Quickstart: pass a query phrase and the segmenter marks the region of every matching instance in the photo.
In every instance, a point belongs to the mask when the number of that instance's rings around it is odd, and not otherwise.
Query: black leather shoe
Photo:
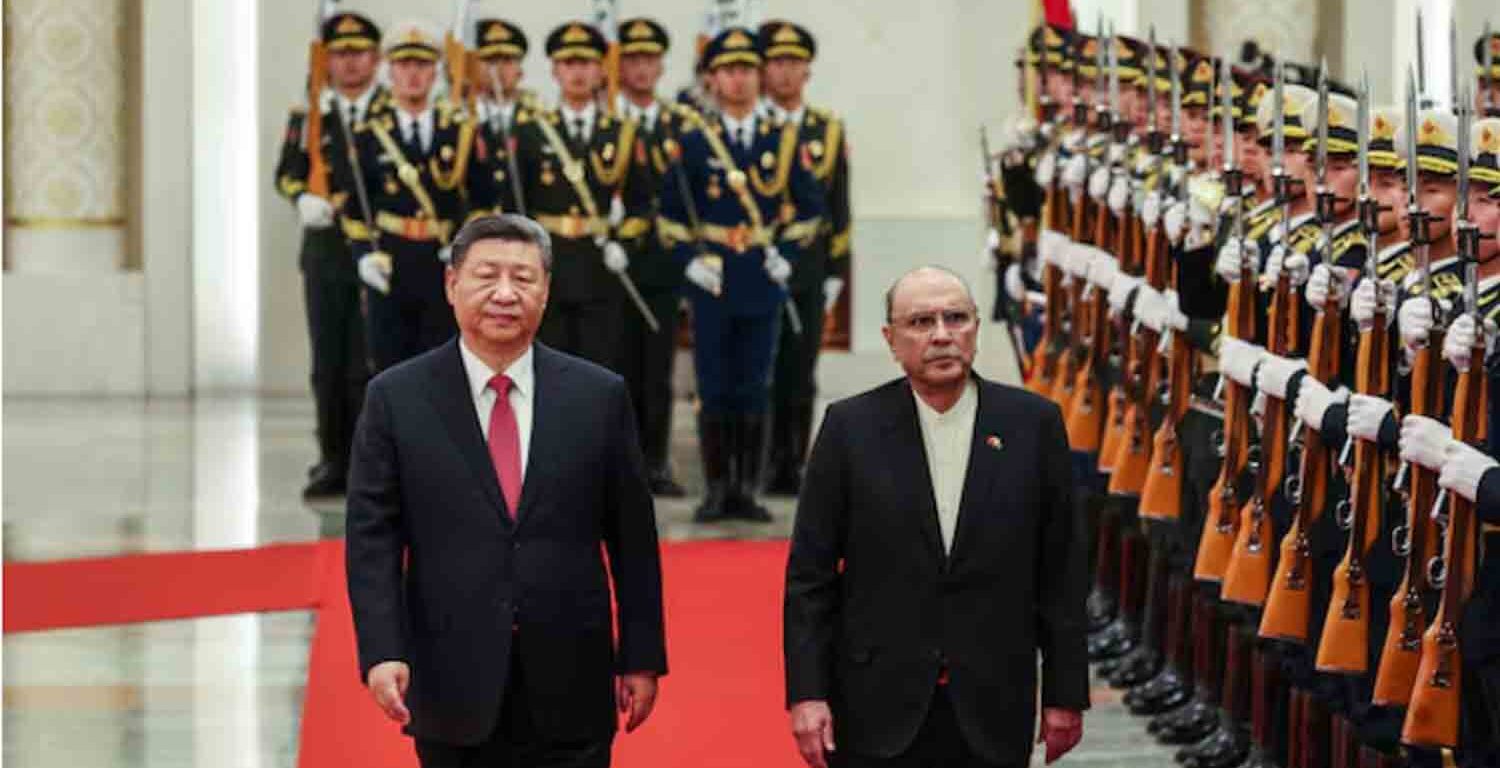
[[[1267,754],[1258,747],[1251,747],[1248,758],[1241,764],[1241,768],[1280,768],[1278,764]]]
[[[320,476],[326,474],[331,468],[330,464],[325,460],[321,460],[307,468],[307,476],[308,480],[315,480]]]
[[[1138,708],[1161,699],[1174,690],[1182,690],[1186,693],[1187,685],[1175,668],[1165,665],[1158,673],[1149,680],[1133,687],[1124,694],[1122,701],[1133,714],[1149,714],[1137,711]]]
[[[1163,663],[1160,655],[1155,649],[1143,644],[1137,646],[1131,653],[1123,657],[1120,664],[1108,678],[1109,686],[1118,689],[1128,689],[1147,682],[1159,672]]]
[[[1139,716],[1153,717],[1157,715],[1179,709],[1190,702],[1192,698],[1192,688],[1180,677],[1174,673],[1162,679],[1159,686],[1143,694],[1137,703],[1126,706],[1132,714]]]
[[[346,480],[344,476],[328,470],[315,477],[304,487],[302,495],[305,500],[324,499],[330,499],[344,496],[346,489]]]
[[[693,520],[698,523],[708,523],[722,521],[728,517],[726,505],[726,491],[723,482],[717,482],[709,485],[705,499],[695,510]]]
[[[1249,746],[1246,740],[1233,730],[1220,727],[1204,739],[1193,745],[1179,750],[1175,756],[1176,760],[1187,768],[1232,768],[1244,760],[1248,752]]]
[[[1217,707],[1206,703],[1201,700],[1194,699],[1184,706],[1173,711],[1156,717],[1147,726],[1148,733],[1153,734],[1159,742],[1165,745],[1192,745],[1201,742],[1216,730],[1220,722],[1220,714]]]
[[[1102,630],[1087,636],[1087,650],[1089,659],[1095,662],[1116,659],[1123,656],[1135,647],[1136,632],[1134,627],[1122,619],[1116,619]],[[1101,668],[1100,674],[1109,674]]]
[[[1086,602],[1086,612],[1088,624],[1087,631],[1093,633],[1100,631],[1110,624],[1114,619],[1117,609],[1117,600],[1112,596],[1095,588],[1089,595]]]
[[[792,463],[783,458],[775,462],[764,490],[767,495],[786,497],[795,497],[800,493],[801,481],[800,473]]]
[[[651,472],[647,478],[652,495],[674,498],[680,498],[686,495],[684,488],[674,480],[669,470],[664,467]]]

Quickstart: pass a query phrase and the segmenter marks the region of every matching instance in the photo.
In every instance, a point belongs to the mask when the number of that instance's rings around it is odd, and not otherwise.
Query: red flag
[[[1044,18],[1047,23],[1061,28],[1071,30],[1075,28],[1074,18],[1068,0],[1040,0],[1043,6]]]

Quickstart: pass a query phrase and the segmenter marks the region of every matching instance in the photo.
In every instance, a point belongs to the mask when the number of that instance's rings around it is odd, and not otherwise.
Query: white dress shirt
[[[434,111],[430,106],[417,115],[413,115],[403,110],[397,110],[401,135],[403,142],[410,135],[413,128],[417,129],[421,147],[424,152],[430,151],[434,132]]]
[[[977,386],[971,379],[966,384],[958,401],[945,412],[940,413],[930,406],[914,391],[912,395],[915,401],[936,503],[942,541],[945,552],[951,552],[972,444],[978,401]]]
[[[567,135],[573,136],[574,127],[581,123],[581,135],[574,138],[582,143],[590,142],[596,111],[595,104],[590,100],[582,110],[574,110],[565,101],[559,105],[559,112]]]
[[[512,385],[508,393],[508,400],[514,413],[519,435],[521,473],[524,482],[529,456],[535,397],[534,348],[528,347],[527,351],[503,372],[511,379]],[[496,401],[496,392],[488,385],[496,373],[460,339],[459,344],[461,356],[482,435],[488,444],[491,413]]]
[[[747,116],[741,119],[736,119],[726,114],[720,115],[729,139],[736,146],[742,149],[746,149],[753,144],[756,126],[756,113],[752,110]]]
[[[346,120],[351,130],[356,125],[364,120],[367,115],[370,104],[376,91],[376,86],[372,84],[356,98],[351,100],[336,91],[329,91],[334,95],[330,106],[335,106],[340,117]],[[351,121],[351,106],[353,111]]]
[[[806,112],[806,104],[799,106],[795,111],[788,111],[779,106],[773,101],[767,99],[764,103],[766,107],[766,114],[773,119],[783,122],[788,122],[793,124],[800,125]]]
[[[502,128],[508,132],[512,129],[517,101],[496,101],[492,99],[480,99],[476,107],[481,122],[489,125],[492,130],[498,130]]]
[[[653,130],[660,110],[660,103],[653,99],[646,107],[642,107],[631,101],[622,94],[617,99],[617,109],[618,113],[636,120],[642,130],[649,132]]]

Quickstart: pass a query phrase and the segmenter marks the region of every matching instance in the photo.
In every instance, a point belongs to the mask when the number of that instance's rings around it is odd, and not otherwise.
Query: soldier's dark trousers
[[[705,412],[736,414],[757,414],[766,412],[769,399],[769,380],[780,315],[780,304],[763,313],[737,313],[729,311],[723,301],[696,290],[693,299],[694,358],[700,401]]]
[[[622,307],[621,302],[614,299],[600,299],[586,302],[551,301],[546,309],[538,335],[539,340],[553,348],[585,359],[617,371],[620,350],[618,345],[622,311],[636,312],[634,306]]]
[[[311,355],[311,385],[316,405],[316,427],[321,459],[335,478],[343,478],[346,472],[354,428],[363,403],[364,390],[370,374],[365,345],[364,321],[361,310],[360,286],[353,258],[341,234],[334,228],[304,231],[302,273]]]
[[[661,290],[643,290],[643,297],[657,319],[661,329],[654,333],[631,302],[621,308],[622,318],[616,370],[625,378],[636,413],[640,438],[648,470],[656,471],[666,468],[670,438],[673,401],[672,374],[676,351],[679,294],[675,289]]]
[[[773,419],[770,450],[771,470],[773,474],[784,469],[798,475],[806,456],[816,393],[816,364],[821,346],[823,331],[824,299],[821,284],[791,294],[803,328],[803,334],[798,335],[782,317],[772,380],[772,401]]]
[[[372,289],[366,289],[369,348],[376,368],[380,371],[445,343],[456,334],[456,322],[444,292],[443,265],[437,258],[438,246],[436,242],[414,242],[388,236],[382,239],[382,246],[393,258],[390,294],[384,295]]]

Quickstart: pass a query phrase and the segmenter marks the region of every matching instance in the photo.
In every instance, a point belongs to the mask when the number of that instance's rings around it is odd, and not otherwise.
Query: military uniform
[[[521,89],[514,100],[504,101],[498,92],[498,83],[489,83],[491,94],[476,100],[474,120],[477,132],[471,171],[465,176],[469,220],[485,214],[526,213],[523,199],[518,198],[519,184],[512,155],[517,117],[522,110],[538,108],[536,97],[530,90]],[[523,30],[511,22],[500,19],[483,19],[476,22],[477,53],[482,61],[525,58],[530,43]]]
[[[825,310],[848,282],[851,245],[848,146],[844,122],[830,111],[805,104],[791,112],[763,98],[761,115],[798,126],[802,150],[825,196],[825,227],[796,261],[788,286],[790,298],[801,320],[802,334],[797,334],[788,323],[782,323],[773,376],[772,421],[770,444],[770,471],[766,491],[780,495],[796,495],[800,489],[802,468],[808,451],[816,389],[815,365],[821,349]],[[812,61],[816,55],[816,41],[806,29],[788,22],[770,21],[760,27],[756,40],[764,60],[783,57]]]
[[[315,402],[320,461],[304,494],[314,496],[342,494],[355,423],[362,407],[364,389],[370,374],[361,312],[359,283],[348,240],[365,238],[358,198],[351,185],[347,149],[355,124],[389,111],[389,92],[372,82],[363,94],[351,100],[328,88],[317,106],[321,113],[320,157],[327,170],[327,201],[334,214],[327,226],[303,226],[299,263],[302,273],[310,346],[312,352],[311,383]],[[302,196],[309,195],[311,157],[307,148],[307,107],[300,104],[291,110],[276,173],[277,192],[302,208]],[[321,35],[325,51],[372,50],[379,45],[380,32],[373,22],[355,13],[340,13],[326,20]]]
[[[450,340],[457,330],[444,290],[444,265],[448,243],[465,217],[464,183],[474,145],[475,129],[460,110],[445,102],[412,115],[397,108],[365,121],[356,132],[355,139],[364,181],[371,199],[374,236],[361,250],[364,264],[387,268],[388,291],[382,291],[377,278],[367,293],[368,341],[376,369],[382,370]],[[437,62],[437,42],[421,28],[410,26],[396,32],[387,44],[387,60],[412,59]]]
[[[691,108],[654,97],[645,107],[631,101],[622,92],[617,101],[616,114],[637,124],[637,138],[630,160],[637,177],[650,194],[647,234],[633,241],[628,272],[660,325],[654,332],[633,305],[624,308],[620,327],[618,369],[627,382],[636,411],[638,429],[652,491],[660,495],[681,496],[685,493],[672,477],[669,455],[673,401],[673,376],[681,300],[682,268],[658,236],[655,221],[661,187],[683,183],[674,159],[676,140],[691,117]],[[671,41],[665,29],[652,19],[634,18],[620,22],[621,55],[664,55]]]
[[[821,233],[825,203],[823,190],[813,176],[795,125],[774,126],[750,112],[740,120],[698,121],[680,136],[681,166],[691,198],[686,200],[675,183],[662,186],[660,233],[693,284],[686,288],[693,310],[696,374],[701,405],[699,429],[709,493],[698,519],[716,519],[725,515],[769,519],[753,500],[758,472],[772,359],[786,290],[769,274],[789,260],[794,264]],[[761,64],[752,32],[733,27],[719,34],[704,51],[709,67]],[[704,288],[716,279],[722,288],[717,294]]]
[[[647,235],[655,191],[644,169],[631,161],[640,145],[639,126],[632,120],[611,117],[592,102],[575,112],[563,105],[555,109],[526,109],[519,113],[514,133],[516,158],[527,213],[552,235],[554,257],[549,303],[538,337],[546,344],[612,368],[619,366],[619,334],[622,312],[637,310],[626,302],[619,275],[606,265],[605,250],[611,240],[628,249],[634,247]],[[554,61],[575,58],[601,60],[607,47],[602,34],[589,25],[575,22],[562,25],[550,34],[545,47]]]

